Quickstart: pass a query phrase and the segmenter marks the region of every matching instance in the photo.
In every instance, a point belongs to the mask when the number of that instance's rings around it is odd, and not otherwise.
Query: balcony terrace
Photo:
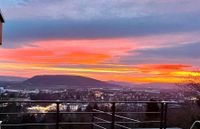
[[[2,129],[13,129],[20,128],[18,129],[24,128],[23,129],[31,127],[38,127],[46,129],[46,128],[51,129],[135,129],[150,128],[154,129],[158,128],[162,129],[171,128],[167,123],[167,116],[168,106],[171,105],[178,104],[175,102],[167,102],[163,101],[159,102],[151,101],[114,101],[110,102],[106,101],[101,102],[91,101],[75,101],[53,100],[38,100],[32,101],[34,100],[20,101],[11,101],[1,100],[0,102],[2,110],[5,105],[13,104],[20,105],[23,107],[30,107],[25,111],[16,112],[1,110],[0,115],[1,121],[3,121],[2,126],[1,124]],[[156,111],[145,110],[144,107],[145,106],[154,104],[153,105],[157,104],[160,110]],[[18,119],[22,116],[27,116],[23,118],[23,122],[18,122],[6,121],[10,118],[14,119]],[[37,119],[42,119],[40,118],[48,117],[48,118],[52,117],[51,120],[37,120],[33,119],[31,121],[31,116],[37,116]],[[37,105],[43,105],[43,106],[51,104],[53,106],[49,106],[48,109],[52,109],[47,111],[47,108],[42,108]],[[80,109],[85,107],[85,110]],[[177,127],[172,129],[178,129]],[[69,118],[74,118],[73,120]],[[87,106],[92,105],[94,106]],[[72,110],[68,109],[71,108]],[[147,116],[148,118],[144,117]]]

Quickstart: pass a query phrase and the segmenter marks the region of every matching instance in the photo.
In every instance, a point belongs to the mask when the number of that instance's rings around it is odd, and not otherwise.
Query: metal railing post
[[[60,102],[56,102],[56,129],[59,129],[60,115],[60,109],[59,108]]]
[[[161,106],[160,117],[160,129],[163,129],[163,122],[164,110],[164,104],[165,103],[161,102]]]
[[[94,129],[94,122],[95,122],[94,118],[95,114],[93,112],[92,114],[92,129]]]
[[[200,121],[196,120],[198,121],[196,121],[191,125],[190,129],[193,129],[194,128],[196,124],[200,124]]]
[[[164,129],[166,129],[167,119],[168,104],[166,103],[164,103],[164,121],[163,125]]]
[[[1,129],[2,120],[1,122],[0,120],[0,129]]]
[[[112,105],[112,118],[111,129],[115,129],[115,116],[116,110],[115,112],[116,108],[115,110],[116,106],[115,108],[115,102],[113,102]]]

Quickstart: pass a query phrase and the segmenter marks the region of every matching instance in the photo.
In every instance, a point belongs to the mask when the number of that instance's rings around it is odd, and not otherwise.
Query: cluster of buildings
[[[147,101],[151,99],[154,99],[160,101],[173,101],[182,102],[189,101],[193,99],[193,101],[195,97],[193,93],[187,93],[187,94],[183,91],[177,91],[173,90],[169,91],[161,90],[145,90],[125,89],[90,89],[92,88],[86,89],[80,89],[82,88],[76,89],[55,90],[41,90],[37,89],[33,90],[19,90],[5,89],[2,87],[0,87],[1,99],[10,98],[23,98],[27,99],[28,98],[31,100],[62,100],[83,101]]]

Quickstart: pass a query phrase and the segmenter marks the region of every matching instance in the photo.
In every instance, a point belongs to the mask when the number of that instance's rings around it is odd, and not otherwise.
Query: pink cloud
[[[3,60],[20,62],[31,63],[53,63],[57,64],[61,63],[88,64],[94,64],[103,63],[109,60],[110,60],[116,56],[126,55],[130,50],[134,49],[133,45],[125,40],[126,39],[104,39],[102,40],[63,40],[41,41],[33,43],[32,42],[32,47],[28,46],[25,46],[21,48],[11,49],[0,49],[0,59]]]
[[[114,63],[118,63],[118,59],[131,54],[137,54],[133,51],[144,49],[160,48],[176,46],[184,44],[196,42],[200,41],[198,33],[178,33],[174,34],[168,34],[153,36],[138,37],[126,38],[104,39],[88,40],[89,39],[79,40],[53,40],[39,41],[31,43],[31,45],[13,49],[3,48],[0,49],[0,60],[12,61],[30,63],[43,63],[48,64],[52,63],[57,64],[67,63],[74,64],[93,64],[113,62]]]

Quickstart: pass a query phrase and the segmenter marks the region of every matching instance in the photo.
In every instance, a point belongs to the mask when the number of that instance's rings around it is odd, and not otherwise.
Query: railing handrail
[[[148,123],[149,121],[143,121],[137,120],[118,114],[117,115],[116,106],[117,106],[116,104],[124,103],[125,104],[144,104],[155,103],[160,104],[162,108],[161,108],[159,112],[141,112],[144,113],[159,113],[161,117],[160,121],[151,121],[149,122],[158,123],[160,122],[160,129],[166,129],[166,125],[167,109],[167,105],[170,104],[178,104],[178,102],[172,101],[85,101],[59,100],[0,100],[0,104],[7,103],[35,103],[43,103],[56,104],[56,111],[54,112],[46,112],[43,114],[47,114],[52,113],[56,114],[56,122],[50,124],[55,124],[56,128],[57,129],[59,129],[59,126],[63,124],[70,124],[67,122],[61,122],[60,119],[60,114],[67,113],[71,113],[69,112],[62,112],[59,105],[64,104],[71,104],[82,103],[80,104],[88,103],[86,104],[93,103],[99,103],[101,104],[108,103],[112,104],[110,112],[106,112],[99,110],[97,110],[93,109],[90,114],[101,113],[106,114],[112,117],[112,119],[110,123],[111,125],[111,129],[115,129],[115,126],[119,126],[123,128],[119,121],[116,121],[116,118],[119,118],[128,120],[135,124],[140,123]],[[4,124],[1,126],[18,126],[38,125],[43,125],[47,124],[48,126],[48,123],[25,123],[23,124]],[[91,125],[98,124],[98,122],[94,122],[90,123],[86,122],[75,123],[77,124],[89,124]],[[9,114],[17,114],[19,113],[6,113]],[[0,115],[3,114],[7,114],[5,113],[0,113]],[[108,123],[104,121],[103,123],[108,124]],[[22,112],[18,114],[22,114],[25,112]],[[29,114],[33,114],[35,113],[26,113]],[[37,111],[35,114],[38,114]],[[70,123],[73,124],[73,122]],[[129,127],[126,128],[129,129]],[[136,113],[138,112],[133,112]]]
[[[22,102],[27,103],[160,103],[175,104],[180,104],[180,102],[174,101],[77,101],[69,100],[71,101],[65,100],[0,100],[0,103],[11,103],[15,102],[24,103]]]
[[[198,120],[194,122],[190,128],[191,129],[193,129],[196,124],[199,123],[200,125],[200,120]]]

